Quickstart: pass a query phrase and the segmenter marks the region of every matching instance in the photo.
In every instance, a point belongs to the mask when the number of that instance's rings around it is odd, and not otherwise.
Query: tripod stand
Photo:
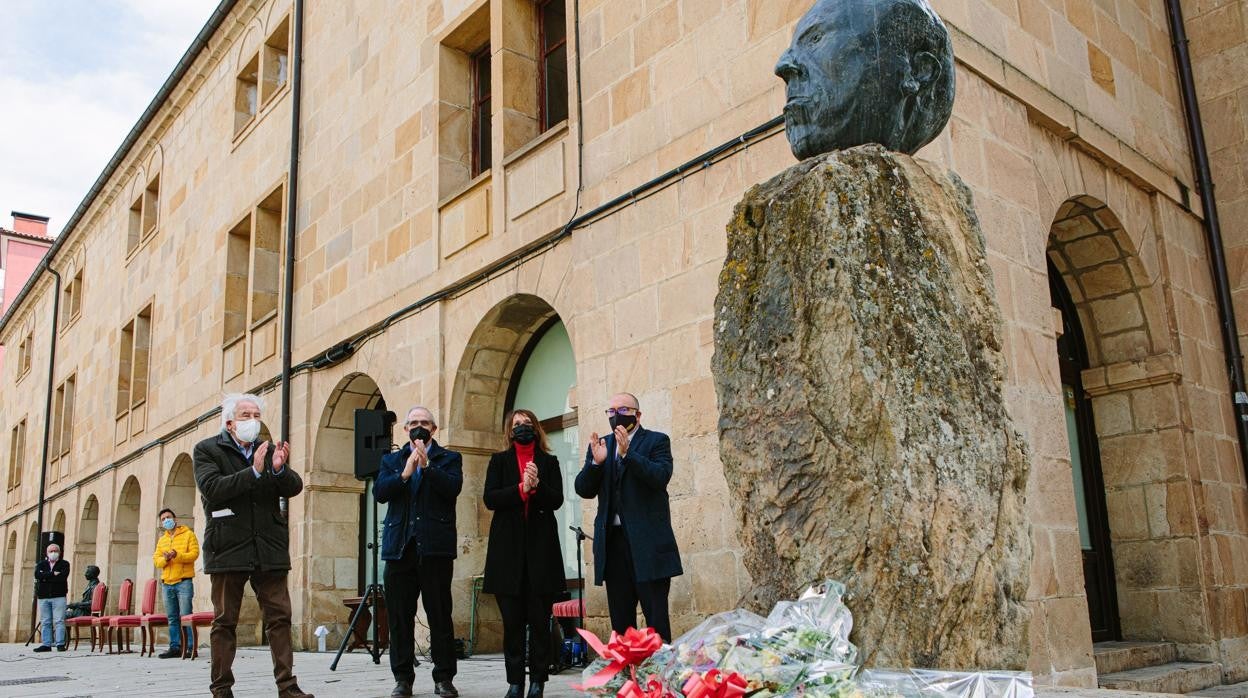
[[[378,630],[380,622],[378,600],[384,598],[384,589],[378,581],[377,505],[376,497],[371,496],[373,513],[367,546],[371,553],[370,558],[372,578],[359,605],[353,613],[335,657],[330,666],[330,671],[335,671],[342,656],[355,633],[356,627],[362,617],[364,609],[369,608],[372,618],[372,628],[371,641],[368,650],[374,664],[379,664],[382,651],[379,643]],[[372,488],[366,488],[370,493]]]

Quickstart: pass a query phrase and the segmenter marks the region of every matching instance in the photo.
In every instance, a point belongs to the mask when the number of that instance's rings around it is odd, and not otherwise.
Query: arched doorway
[[[167,477],[164,491],[164,495],[160,509],[168,508],[173,511],[178,523],[195,530],[195,518],[194,514],[195,496],[195,485],[193,475],[193,465],[189,455],[182,453],[176,457]]]
[[[138,480],[135,476],[129,476],[121,489],[113,524],[109,560],[109,568],[110,586],[119,590],[122,580],[129,579],[138,582],[137,576],[140,566],[138,550],[138,541],[140,514],[141,490]],[[109,606],[116,608],[115,594],[109,593]]]
[[[316,528],[316,560],[310,587],[311,607],[325,610],[309,625],[324,624],[344,630],[342,599],[363,594],[368,584],[379,581],[384,573],[384,563],[378,555],[376,577],[372,565],[372,551],[367,547],[374,542],[380,545],[386,506],[374,503],[371,480],[361,482],[355,478],[355,429],[356,409],[385,411],[389,408],[375,380],[364,373],[353,373],[341,379],[331,392],[320,417],[313,454],[312,471],[329,475],[321,481],[333,484],[317,492],[316,497],[305,502],[309,519]]]
[[[576,378],[576,363],[566,327],[557,316],[552,316],[534,335],[520,357],[515,374],[509,385],[506,410],[517,408],[531,409],[537,415],[548,437],[548,443],[561,464],[564,489],[564,504],[556,514],[561,539],[566,579],[577,578],[576,555],[576,538],[569,526],[580,526],[582,518],[581,499],[575,494],[574,481],[582,460],[577,430],[578,418],[572,401]]]
[[[456,371],[447,425],[454,442],[448,445],[464,454],[464,491],[474,493],[477,501],[477,518],[460,525],[460,537],[465,540],[464,558],[483,564],[491,516],[479,499],[490,454],[507,446],[502,421],[512,406],[533,409],[552,436],[550,443],[560,460],[566,495],[570,491],[580,463],[577,440],[575,393],[576,367],[567,331],[554,308],[536,295],[520,294],[507,297],[484,314],[469,338]],[[500,640],[501,624],[493,601],[482,605],[478,625],[483,650]],[[580,500],[574,496],[567,497],[559,512],[561,536],[567,525],[580,525]],[[567,576],[575,577],[576,545],[560,540]],[[469,576],[481,573],[481,568],[456,570],[456,574]]]
[[[99,503],[95,495],[90,495],[86,500],[78,526],[73,553],[73,566],[76,571],[81,571],[90,565],[96,564],[97,539],[98,535]]]
[[[53,524],[50,530],[56,532],[61,533],[63,536],[66,532],[66,517],[64,509],[58,509],[53,519]]]
[[[1082,372],[1090,368],[1083,331],[1074,302],[1051,261],[1048,268],[1052,306],[1060,310],[1063,326],[1057,345],[1066,428],[1072,463],[1072,477],[1090,625],[1094,642],[1118,640],[1121,634],[1108,514],[1106,509],[1104,484],[1092,402],[1083,387]]]
[[[1107,204],[1087,195],[1064,201],[1052,224],[1046,250],[1052,303],[1062,318],[1061,334],[1057,339],[1064,417],[1067,428],[1079,541],[1093,640],[1161,640],[1181,638],[1195,646],[1205,641],[1209,631],[1208,618],[1197,611],[1174,610],[1203,608],[1199,530],[1195,521],[1193,484],[1190,478],[1180,384],[1183,368],[1165,308],[1160,269],[1147,267],[1138,250],[1154,243],[1147,231],[1128,231]]]
[[[3,558],[3,566],[0,570],[0,640],[7,642],[12,642],[16,639],[10,636],[12,600],[14,589],[14,580],[17,550],[17,531],[12,531],[9,535]]]

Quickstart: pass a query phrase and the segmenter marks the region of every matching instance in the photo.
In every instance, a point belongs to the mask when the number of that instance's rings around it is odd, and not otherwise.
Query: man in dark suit
[[[294,497],[303,490],[302,479],[289,467],[290,449],[288,443],[260,442],[262,399],[255,395],[228,395],[221,408],[222,431],[196,444],[193,455],[194,475],[207,518],[203,551],[205,573],[209,573],[214,616],[210,637],[211,655],[211,692],[214,698],[232,698],[233,677],[232,668],[236,647],[236,630],[245,585],[249,582],[262,609],[279,698],[313,698],[299,688],[293,670],[293,650],[291,642],[291,605],[287,579],[290,567],[288,522],[280,507],[280,499]]]
[[[442,698],[456,698],[459,694],[451,681],[457,672],[452,619],[451,583],[457,546],[454,505],[462,487],[462,455],[444,448],[432,438],[438,427],[431,411],[420,406],[409,409],[403,427],[410,440],[402,448],[383,457],[374,487],[376,501],[389,504],[385,518],[381,557],[386,561],[384,579],[390,643],[390,665],[397,684],[390,695],[396,698],[411,696],[414,679],[414,633],[417,604],[421,594],[430,629],[435,693]]]
[[[671,578],[683,573],[678,549],[671,523],[667,486],[673,471],[670,440],[666,434],[641,427],[641,412],[637,398],[628,392],[611,396],[607,412],[612,432],[604,438],[593,432],[583,468],[574,481],[576,492],[585,499],[598,498],[599,504],[595,521],[594,557],[595,585],[605,584],[613,631],[621,632],[636,625],[636,609],[639,601],[647,623],[666,641],[671,641],[668,599]]]

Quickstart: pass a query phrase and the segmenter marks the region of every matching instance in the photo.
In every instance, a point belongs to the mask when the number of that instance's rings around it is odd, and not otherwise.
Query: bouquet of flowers
[[[624,698],[908,698],[935,696],[942,698],[1033,698],[1030,674],[1013,672],[967,672],[866,670],[856,677],[857,649],[849,640],[853,617],[843,602],[844,588],[839,582],[827,581],[810,587],[795,601],[780,601],[766,618],[740,608],[714,615],[666,646],[652,629],[630,630],[622,636],[613,632],[605,645],[590,633],[580,631],[601,657],[586,669],[579,689],[591,694]]]

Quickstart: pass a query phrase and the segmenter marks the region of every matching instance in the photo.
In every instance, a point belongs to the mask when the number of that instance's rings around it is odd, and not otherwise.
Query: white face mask
[[[51,552],[47,554],[47,556],[49,561],[54,562],[58,561],[60,557],[60,553],[56,552]]]
[[[245,443],[253,443],[258,437],[260,432],[261,424],[258,419],[252,419],[250,420],[240,421],[235,423],[235,436],[241,441]]]

